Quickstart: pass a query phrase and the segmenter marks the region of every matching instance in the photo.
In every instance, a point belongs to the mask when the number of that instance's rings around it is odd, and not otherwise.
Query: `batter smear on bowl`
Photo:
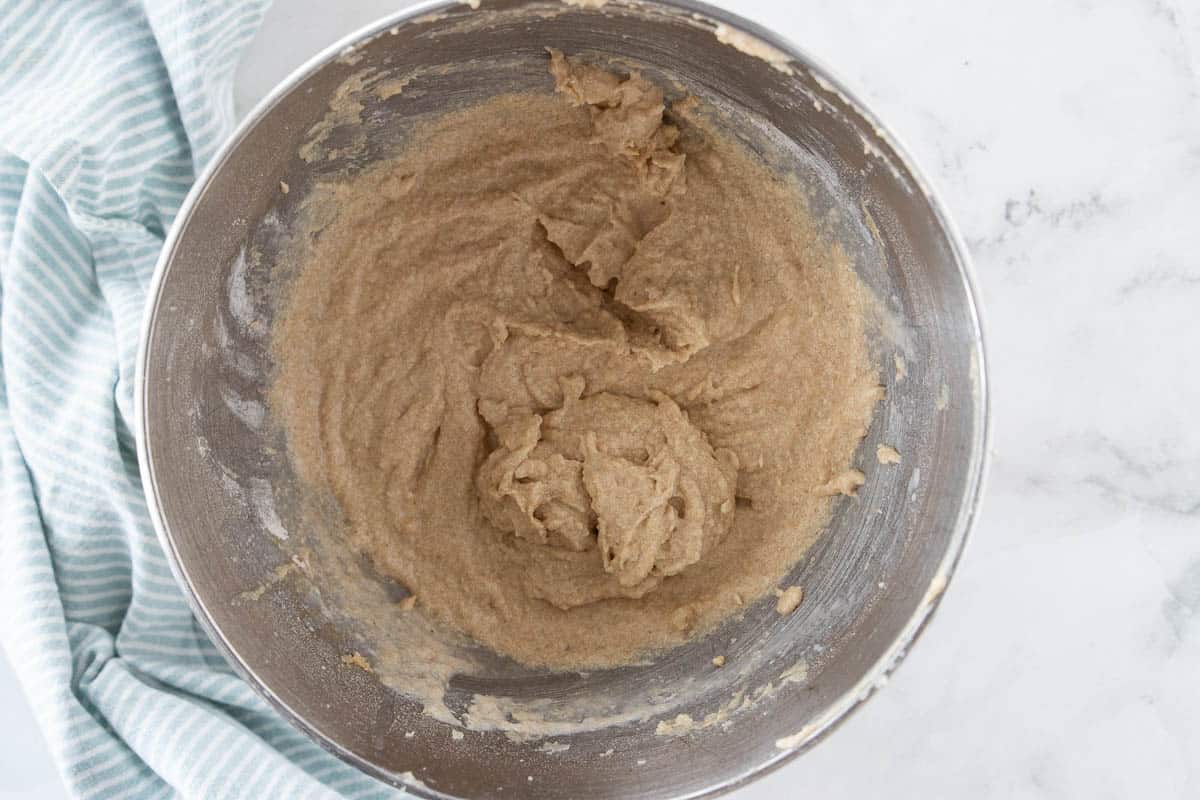
[[[507,95],[428,121],[393,158],[312,194],[323,221],[320,236],[310,237],[272,338],[277,370],[270,399],[300,476],[314,491],[332,494],[344,516],[345,541],[415,593],[418,611],[526,664],[567,667],[615,665],[686,640],[771,590],[817,536],[830,515],[829,487],[845,475],[882,393],[868,350],[864,314],[866,295],[844,255],[823,242],[796,180],[775,174],[688,98],[667,107],[662,89],[637,75],[620,75],[550,53],[556,92]]]

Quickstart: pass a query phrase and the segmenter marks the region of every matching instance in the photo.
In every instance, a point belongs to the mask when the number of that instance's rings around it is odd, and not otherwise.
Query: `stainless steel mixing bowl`
[[[427,797],[698,797],[729,789],[781,764],[817,741],[884,682],[938,604],[977,508],[987,440],[987,408],[981,335],[964,247],[928,186],[880,123],[826,71],[779,37],[723,11],[685,1],[483,0],[481,9],[457,1],[427,5],[381,21],[311,61],[254,110],[196,185],[172,229],[150,292],[137,384],[139,453],[147,497],[159,536],[200,622],[236,668],[291,721],[336,754],[379,778]],[[555,675],[507,665],[493,674],[458,676],[451,688],[561,701],[613,699],[651,687],[685,684],[699,673],[720,675],[679,700],[677,711],[700,721],[740,692],[771,686],[770,699],[682,736],[656,735],[657,716],[605,730],[555,737],[559,747],[471,731],[456,742],[413,701],[364,671],[341,667],[348,634],[321,613],[302,581],[279,580],[280,538],[297,524],[283,511],[296,483],[263,401],[272,363],[266,344],[281,280],[268,268],[300,198],[321,176],[378,158],[402,139],[407,120],[515,88],[549,89],[544,50],[548,44],[573,54],[609,54],[727,109],[749,145],[773,151],[811,187],[812,203],[888,312],[877,354],[887,393],[857,458],[870,477],[857,499],[839,499],[829,529],[789,577],[807,590],[801,610],[781,618],[766,598],[713,634],[645,665],[581,675]],[[362,125],[343,130],[326,116],[331,97],[354,76],[417,76],[400,94],[363,95]],[[361,137],[345,158],[305,162],[297,153],[324,119],[329,139]],[[881,441],[903,452],[901,465],[881,467],[873,457]],[[715,652],[728,653],[729,667],[715,672],[709,663]],[[782,681],[783,669],[802,660],[808,670]]]

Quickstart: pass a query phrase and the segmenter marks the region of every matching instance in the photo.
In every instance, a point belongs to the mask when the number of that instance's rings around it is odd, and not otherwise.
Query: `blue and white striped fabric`
[[[90,798],[290,798],[391,797],[396,793],[331,757],[289,726],[234,674],[199,629],[169,571],[144,507],[132,433],[134,363],[144,297],[163,237],[190,184],[233,125],[232,78],[238,56],[260,22],[267,0],[0,0],[0,515],[0,634],[72,794]]]

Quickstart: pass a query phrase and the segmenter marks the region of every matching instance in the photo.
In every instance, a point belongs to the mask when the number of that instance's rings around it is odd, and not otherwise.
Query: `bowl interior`
[[[379,25],[353,48],[312,65],[245,124],[180,217],[156,282],[141,367],[141,450],[153,514],[201,621],[244,674],[294,721],[339,754],[382,778],[432,797],[684,797],[729,788],[807,746],[863,698],[884,677],[932,608],[958,555],[978,490],[985,428],[980,335],[961,253],[923,185],[872,119],[822,71],[795,54],[784,69],[763,46],[784,47],[764,32],[705,6],[610,2],[597,9],[525,0],[488,0],[480,11],[455,2]],[[487,669],[453,677],[446,705],[458,712],[481,693],[559,711],[588,705],[619,710],[644,701],[651,711],[620,726],[525,741],[498,731],[468,731],[458,740],[415,701],[364,670],[342,668],[342,655],[381,644],[330,614],[328,598],[305,581],[279,579],[305,521],[292,510],[297,485],[264,401],[271,369],[268,336],[283,274],[271,268],[305,191],[323,178],[363,165],[395,148],[414,119],[518,88],[548,90],[544,48],[548,44],[573,54],[616,57],[728,111],[733,127],[766,158],[802,176],[812,203],[887,312],[876,354],[887,394],[855,461],[869,476],[858,498],[839,500],[829,528],[790,577],[807,595],[798,613],[780,618],[767,598],[712,634],[652,663],[584,675],[539,673],[495,660]],[[355,81],[401,78],[412,79],[398,95],[363,93],[362,125],[341,125],[329,112],[331,98]],[[316,129],[330,146],[346,141],[346,157],[309,162],[300,156]],[[712,722],[683,735],[658,735],[659,724],[681,713]],[[882,468],[874,458],[878,443],[892,444],[904,455],[901,465]],[[717,652],[737,666],[714,672],[709,664]],[[740,41],[729,28],[758,38]]]

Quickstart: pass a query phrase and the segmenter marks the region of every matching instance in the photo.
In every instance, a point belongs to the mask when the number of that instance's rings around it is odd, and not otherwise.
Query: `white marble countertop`
[[[982,800],[1017,798],[1200,797],[1200,428],[1190,420],[1200,406],[1200,41],[1200,6],[1190,0],[1035,0],[879,3],[875,0],[725,0],[721,5],[779,31],[831,67],[895,130],[939,189],[972,248],[984,307],[995,420],[995,449],[983,515],[939,614],[889,685],[828,740],[780,771],[733,795],[737,800],[964,797]],[[239,104],[244,108],[320,47],[405,3],[401,0],[277,0],[239,73]],[[43,761],[5,757],[0,775],[0,797],[47,796]]]

